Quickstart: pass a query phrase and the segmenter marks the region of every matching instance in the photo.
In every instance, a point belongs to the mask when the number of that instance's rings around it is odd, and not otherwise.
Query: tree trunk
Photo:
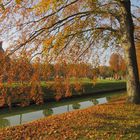
[[[122,38],[123,47],[125,51],[125,57],[127,68],[127,88],[128,98],[128,102],[133,103],[140,103],[140,87],[139,80],[138,67],[137,63],[136,52],[134,38],[134,26],[132,17],[131,12],[131,5],[130,0],[123,0],[122,2],[121,0],[123,15],[121,21],[121,29],[123,33]]]

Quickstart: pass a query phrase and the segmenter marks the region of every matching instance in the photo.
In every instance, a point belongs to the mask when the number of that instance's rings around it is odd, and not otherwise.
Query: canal
[[[120,92],[108,93],[92,95],[81,97],[72,98],[68,99],[64,99],[58,102],[48,102],[41,106],[33,105],[26,107],[23,108],[19,107],[12,108],[11,112],[8,108],[2,109],[0,109],[0,128],[4,128],[5,127],[18,125],[22,124],[35,120],[52,115],[59,114],[75,110],[80,109],[88,108],[88,107],[109,102],[112,98],[116,98],[125,94],[127,94],[124,91]]]

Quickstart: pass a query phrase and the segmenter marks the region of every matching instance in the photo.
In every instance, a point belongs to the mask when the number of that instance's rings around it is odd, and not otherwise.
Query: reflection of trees
[[[70,108],[69,109],[69,105],[67,105],[67,112],[69,112]]]
[[[20,114],[20,124],[22,124],[22,114]]]
[[[92,101],[94,105],[100,104],[98,103],[100,102],[96,99],[93,99],[90,101]]]
[[[82,106],[78,103],[74,103],[76,104],[72,104],[73,109],[80,109],[80,106]]]
[[[106,97],[106,99],[108,102],[113,98],[110,97]]]
[[[9,120],[1,118],[0,121],[0,126],[1,128],[4,127],[11,125],[10,124]]]
[[[52,108],[47,108],[43,110],[43,112],[44,116],[48,116],[53,114],[53,112]]]

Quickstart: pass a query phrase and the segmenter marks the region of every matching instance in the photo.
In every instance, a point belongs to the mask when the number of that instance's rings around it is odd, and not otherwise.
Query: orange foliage
[[[6,57],[4,52],[2,52],[0,64],[0,103],[1,101],[0,106],[4,106],[7,105],[11,108],[12,107],[12,103],[15,103],[23,107],[29,105],[31,101],[35,102],[37,104],[42,104],[44,99],[43,95],[42,86],[42,81],[45,81],[47,87],[47,80],[48,82],[51,78],[54,82],[53,87],[52,87],[54,91],[56,100],[60,100],[63,97],[67,97],[71,96],[72,92],[72,86],[70,82],[71,78],[74,77],[76,81],[73,85],[75,90],[80,92],[82,88],[82,84],[77,80],[76,79],[89,76],[89,72],[90,72],[92,76],[92,71],[91,67],[86,64],[82,63],[79,63],[71,64],[61,60],[56,63],[52,65],[47,61],[43,61],[38,57],[36,57],[31,63],[27,53],[23,51],[19,57],[15,56],[8,58]]]
[[[111,69],[113,70],[115,74],[115,78],[118,79],[119,72],[124,74],[122,74],[124,77],[126,70],[126,66],[125,61],[121,55],[116,53],[113,53],[110,58],[109,64],[110,64]]]

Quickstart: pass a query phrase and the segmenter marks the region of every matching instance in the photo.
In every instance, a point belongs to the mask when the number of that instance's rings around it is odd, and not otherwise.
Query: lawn
[[[140,105],[134,105],[125,103],[125,96],[121,96],[120,98],[114,99],[109,103],[101,105],[97,105],[86,109],[81,110],[73,111],[69,113],[65,113],[60,115],[56,115],[45,118],[29,123],[19,126],[11,127],[3,129],[0,130],[0,136],[1,140],[19,140],[24,139],[31,140],[29,139],[38,140],[91,140],[130,140],[128,139],[135,140],[139,140],[140,138]]]

